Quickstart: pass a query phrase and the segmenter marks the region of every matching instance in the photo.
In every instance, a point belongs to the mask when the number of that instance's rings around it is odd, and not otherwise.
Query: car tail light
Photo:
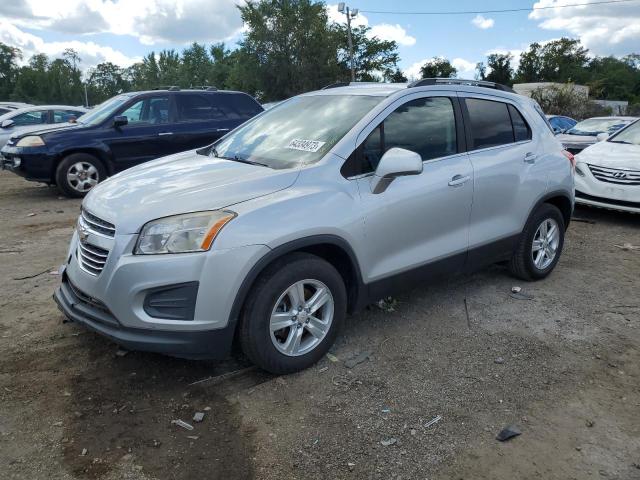
[[[576,164],[576,160],[574,155],[570,152],[566,150],[562,150],[563,155],[568,159],[571,165],[573,171],[574,169],[575,171]]]

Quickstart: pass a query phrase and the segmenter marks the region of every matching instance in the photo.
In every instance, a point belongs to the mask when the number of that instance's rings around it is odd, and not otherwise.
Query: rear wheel
[[[295,253],[276,262],[266,269],[253,286],[245,305],[239,336],[243,351],[255,364],[267,371],[278,374],[290,373],[304,369],[316,363],[328,350],[333,343],[346,313],[346,289],[341,276],[331,264],[316,256],[303,253]]]
[[[90,189],[106,178],[106,171],[101,161],[92,155],[84,153],[76,153],[68,156],[61,161],[56,170],[56,183],[61,192],[65,195],[71,197],[82,197],[86,195]]]
[[[510,261],[509,268],[512,274],[524,280],[536,280],[544,278],[550,274],[559,260],[564,243],[565,229],[564,219],[559,209],[552,204],[543,204],[536,210],[527,223],[522,233],[517,247]]]

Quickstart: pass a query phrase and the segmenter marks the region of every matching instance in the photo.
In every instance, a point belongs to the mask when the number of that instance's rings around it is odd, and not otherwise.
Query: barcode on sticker
[[[297,150],[309,152],[317,152],[326,142],[312,140],[292,139],[286,148]]]

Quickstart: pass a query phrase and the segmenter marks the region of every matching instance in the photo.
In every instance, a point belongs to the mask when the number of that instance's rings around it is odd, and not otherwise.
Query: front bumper
[[[26,148],[9,146],[5,146],[0,153],[0,170],[8,170],[29,180],[50,183],[54,181],[53,177],[55,161],[55,157],[49,154],[45,147]]]
[[[236,294],[250,269],[270,249],[262,244],[197,253],[157,255],[132,255],[132,251],[138,235],[119,235],[109,238],[92,233],[84,241],[109,251],[103,270],[96,275],[81,267],[78,234],[74,233],[62,278],[62,283],[55,295],[56,302],[70,319],[106,336],[126,348],[191,358],[224,358],[229,352],[235,327],[235,319],[230,317]],[[181,285],[197,284],[197,293],[191,313],[183,318],[169,315],[162,319],[157,309],[149,308],[149,296],[160,290]]]
[[[576,168],[575,182],[576,198],[576,203],[586,205],[634,213],[640,213],[640,185],[624,185],[600,180],[595,177],[587,163],[578,161]]]
[[[54,292],[54,298],[60,310],[65,314],[68,319],[110,339],[117,344],[127,349],[132,350],[160,353],[178,357],[196,359],[223,359],[229,354],[234,334],[233,324],[218,330],[185,332],[153,330],[126,328],[104,307],[91,299],[69,282],[68,278],[64,274],[61,286]]]

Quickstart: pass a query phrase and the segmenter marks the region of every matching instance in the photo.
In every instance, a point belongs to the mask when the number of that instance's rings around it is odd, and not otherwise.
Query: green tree
[[[50,95],[48,80],[49,58],[44,54],[36,54],[29,59],[28,65],[21,67],[18,73],[14,90],[12,94],[13,99],[31,103],[46,103]]]
[[[0,42],[0,98],[9,98],[14,89],[18,72],[17,62],[22,56],[20,49],[10,46]]]
[[[182,69],[181,67],[182,80],[181,84],[185,86],[202,86],[209,85],[212,63],[205,46],[195,42],[191,46],[183,50],[182,55]]]
[[[128,89],[128,85],[124,77],[124,70],[118,66],[110,62],[104,62],[97,65],[89,71],[87,83],[88,94],[92,104],[97,104],[122,92]]]
[[[520,63],[516,78],[517,82],[535,82],[539,81],[554,82],[574,82],[579,83],[587,81],[588,50],[582,47],[579,40],[563,38],[549,42],[543,46],[537,43],[531,44],[528,50],[522,54]]]
[[[161,51],[158,57],[157,68],[157,81],[156,85],[150,84],[150,88],[154,88],[160,86],[182,86],[187,87],[191,85],[190,83],[184,83],[183,79],[184,75],[184,67],[178,53],[174,49]]]
[[[539,43],[535,42],[530,44],[528,49],[521,54],[519,65],[516,75],[515,81],[518,83],[524,83],[537,82],[541,80],[542,62],[540,51],[542,47]]]
[[[421,68],[420,72],[423,78],[454,78],[457,74],[457,69],[450,63],[448,59],[441,57],[433,57],[432,59],[427,61]]]
[[[486,80],[506,85],[512,85],[513,69],[511,63],[513,57],[510,53],[504,54],[494,53],[487,56],[487,67],[490,71],[485,78]]]

